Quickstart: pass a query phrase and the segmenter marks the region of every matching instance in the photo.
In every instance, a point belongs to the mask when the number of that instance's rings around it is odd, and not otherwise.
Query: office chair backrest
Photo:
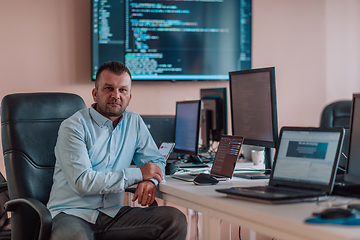
[[[344,156],[347,156],[348,152],[349,131],[351,112],[351,108],[352,100],[342,100],[340,101],[333,102],[325,106],[321,114],[320,123],[320,127],[326,127],[330,128],[337,127],[341,127],[345,128],[345,133],[343,145],[342,150],[342,154],[340,154],[339,167],[336,175],[344,174],[344,170],[346,167],[347,158]]]
[[[324,108],[321,114],[320,125],[320,127],[343,127],[347,129],[349,128],[350,123],[351,107],[352,101],[350,100],[340,100],[342,101],[337,101],[329,104]]]
[[[11,240],[10,239],[11,234],[10,229],[10,220],[9,220],[7,212],[5,212],[4,205],[9,199],[7,188],[8,187],[5,187],[7,184],[6,180],[0,171],[0,240],[7,239]]]
[[[44,204],[47,204],[51,188],[55,161],[54,149],[60,124],[65,119],[69,117],[80,109],[87,108],[82,98],[78,95],[66,93],[25,93],[23,94],[11,94],[4,97],[1,104],[1,135],[10,199],[21,198],[34,198],[40,201]]]

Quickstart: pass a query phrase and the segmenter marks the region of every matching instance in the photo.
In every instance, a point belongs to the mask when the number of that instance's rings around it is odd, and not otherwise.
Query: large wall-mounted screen
[[[132,73],[133,80],[228,80],[228,73],[231,71],[251,69],[251,0],[124,0],[92,0],[92,77],[94,81],[97,69],[103,63],[109,61],[119,61],[125,63]]]

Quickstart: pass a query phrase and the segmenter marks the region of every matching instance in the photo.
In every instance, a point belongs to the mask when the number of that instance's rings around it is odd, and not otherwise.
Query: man
[[[104,64],[98,69],[94,88],[92,94],[95,103],[88,109],[80,110],[61,124],[55,149],[56,161],[53,179],[53,184],[48,205],[53,218],[52,240],[113,239],[185,239],[187,226],[185,215],[175,208],[163,206],[156,207],[134,208],[127,206],[122,206],[125,188],[138,182],[138,184],[133,200],[144,206],[150,205],[154,200],[156,192],[156,185],[163,180],[165,160],[158,150],[147,128],[139,115],[126,109],[131,99],[131,76],[129,70],[120,62],[109,62]],[[132,160],[136,163],[137,168],[129,168]]]

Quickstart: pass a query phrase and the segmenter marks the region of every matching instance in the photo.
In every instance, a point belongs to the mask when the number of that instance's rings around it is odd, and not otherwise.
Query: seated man
[[[186,216],[176,208],[166,206],[138,208],[123,206],[124,191],[128,186],[138,183],[133,200],[144,206],[150,205],[154,201],[158,182],[163,180],[165,164],[165,160],[158,150],[145,124],[137,113],[126,110],[131,98],[131,77],[130,72],[126,66],[118,62],[109,62],[102,65],[98,70],[92,95],[95,102],[89,109],[80,110],[61,124],[55,149],[56,161],[50,198],[47,205],[53,218],[52,240],[113,239],[185,239],[187,227]],[[133,159],[138,168],[129,168]]]

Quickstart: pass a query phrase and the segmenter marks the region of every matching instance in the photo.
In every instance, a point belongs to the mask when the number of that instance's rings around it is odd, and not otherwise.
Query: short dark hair
[[[129,69],[122,63],[117,61],[110,61],[102,64],[98,69],[96,74],[95,85],[96,89],[98,87],[98,83],[101,73],[105,70],[107,70],[119,76],[123,74],[124,73],[128,73],[131,79],[131,74]]]

